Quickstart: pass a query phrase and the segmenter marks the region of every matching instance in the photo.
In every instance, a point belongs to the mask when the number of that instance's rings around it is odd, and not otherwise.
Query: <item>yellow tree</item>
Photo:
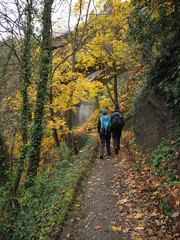
[[[57,53],[54,53],[55,57],[54,62],[56,67],[54,73],[55,79],[59,79],[61,75],[64,76],[62,81],[59,82],[61,86],[64,85],[63,90],[60,92],[66,91],[66,98],[64,98],[69,100],[65,101],[63,105],[66,103],[66,106],[64,106],[63,110],[64,112],[66,108],[66,112],[67,124],[69,131],[67,140],[69,147],[71,144],[71,134],[70,132],[72,128],[72,110],[75,110],[74,106],[82,100],[88,99],[92,94],[90,93],[95,85],[95,83],[90,83],[84,78],[82,74],[78,74],[76,67],[78,53],[82,47],[86,42],[91,35],[91,37],[95,33],[94,29],[89,25],[93,23],[88,21],[89,15],[91,7],[91,0],[85,1],[79,0],[74,6],[72,0],[70,0],[68,7],[69,7],[68,21],[67,26],[68,32],[59,38],[62,43],[66,38],[67,43],[62,50],[64,54],[61,52],[60,57]],[[79,96],[78,99],[75,95],[78,90],[79,92]],[[89,94],[84,94],[85,87],[88,87],[85,91]],[[72,25],[72,21],[76,23]],[[53,106],[53,101],[57,100],[53,100],[51,103]],[[86,84],[82,83],[86,81]]]
[[[141,57],[136,48],[135,45],[129,45],[126,39],[126,35],[128,27],[128,14],[130,10],[130,5],[128,1],[125,2],[108,0],[104,2],[100,1],[100,6],[104,5],[104,7],[99,14],[97,23],[95,27],[99,30],[96,32],[96,36],[89,41],[81,52],[78,63],[77,64],[81,71],[85,71],[88,73],[93,67],[93,70],[100,70],[101,74],[99,75],[99,79],[104,82],[107,87],[109,93],[114,104],[118,104],[117,83],[117,75],[125,72],[135,67],[140,65],[140,61]],[[111,92],[108,86],[108,82],[112,79],[114,79],[114,98],[111,94]]]

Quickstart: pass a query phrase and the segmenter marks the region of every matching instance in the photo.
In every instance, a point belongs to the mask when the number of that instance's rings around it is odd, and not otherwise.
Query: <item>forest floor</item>
[[[179,204],[179,200],[175,197],[178,189],[176,187],[172,189],[167,182],[166,186],[160,187],[160,179],[154,175],[153,171],[145,162],[145,157],[134,156],[138,153],[129,149],[132,148],[126,140],[127,136],[122,140],[121,149],[118,155],[115,154],[111,146],[112,152],[111,156],[105,155],[104,159],[100,159],[98,154],[93,167],[93,168],[86,182],[78,195],[78,199],[75,203],[70,215],[66,222],[60,238],[62,240],[117,240],[124,239],[135,240],[148,239],[157,240],[161,239],[165,240],[172,239],[176,240],[180,238],[178,232],[178,223],[177,219],[179,215],[177,211]],[[163,201],[171,191],[172,198],[168,203],[172,205],[171,212],[171,217],[170,218],[163,208]],[[141,167],[138,163],[138,159],[141,159]]]

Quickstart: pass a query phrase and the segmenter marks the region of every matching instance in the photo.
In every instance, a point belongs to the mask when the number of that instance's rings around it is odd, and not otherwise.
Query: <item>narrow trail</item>
[[[171,239],[176,240],[180,240],[178,231],[179,227],[178,220],[174,226],[165,222],[164,220],[164,216],[160,207],[161,202],[156,197],[159,186],[160,186],[150,167],[146,164],[142,157],[140,158],[141,170],[136,169],[138,163],[136,156],[130,152],[130,147],[125,139],[122,139],[121,150],[117,156],[112,149],[112,154],[109,158],[106,154],[104,159],[99,159],[99,153],[96,159],[90,175],[83,187],[83,193],[78,196],[79,198],[78,202],[74,205],[73,214],[67,222],[62,233],[60,240],[147,240],[160,240],[158,239],[167,240]],[[167,186],[166,189],[162,189],[163,192],[170,191],[169,194],[172,193],[172,189]],[[179,215],[175,212],[174,216],[170,219],[170,223]],[[151,203],[148,199],[153,200],[153,206]],[[147,185],[153,181],[153,185]],[[175,194],[178,189],[174,188]]]
[[[83,200],[80,204],[79,208],[80,214],[80,219],[78,218],[74,226],[69,232],[63,233],[63,237],[60,239],[81,240],[111,240],[130,239],[129,234],[127,233],[123,233],[122,229],[126,229],[129,228],[129,223],[121,220],[120,212],[122,211],[121,207],[117,203],[119,198],[123,198],[123,192],[126,190],[121,186],[122,171],[120,166],[126,157],[122,149],[117,156],[112,150],[112,156],[106,156],[102,159],[97,158],[90,176],[84,188],[84,196]]]
[[[97,239],[95,240],[125,239],[125,237],[121,231],[113,231],[112,229],[117,226],[122,225],[121,221],[118,216],[119,208],[117,204],[117,200],[116,194],[122,194],[123,190],[120,182],[120,178],[117,182],[117,171],[116,167],[119,163],[119,158],[114,156],[110,157],[106,157],[102,160],[98,160],[89,179],[87,183],[86,190],[83,203],[81,209],[83,215],[81,220],[75,227],[72,236],[68,239],[74,240],[78,239],[79,240],[90,240]],[[121,176],[120,167],[119,169],[118,176]],[[123,223],[122,227],[125,227],[125,223]]]

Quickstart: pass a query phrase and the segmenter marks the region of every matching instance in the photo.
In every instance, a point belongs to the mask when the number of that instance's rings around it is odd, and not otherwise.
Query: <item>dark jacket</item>
[[[100,133],[101,123],[100,118],[99,117],[98,126],[98,133]]]
[[[111,115],[110,118],[111,124],[111,128],[113,132],[112,119],[115,113],[119,113],[122,121],[122,124],[120,129],[122,130],[123,126],[124,128],[125,123],[125,119],[123,115],[123,113],[116,109],[115,110]]]

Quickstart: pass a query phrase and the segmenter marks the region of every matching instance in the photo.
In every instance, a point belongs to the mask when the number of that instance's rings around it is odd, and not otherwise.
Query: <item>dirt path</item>
[[[73,228],[69,230],[63,235],[62,239],[79,240],[111,240],[130,239],[128,233],[123,233],[122,229],[125,229],[129,227],[128,222],[123,222],[120,213],[122,212],[122,208],[117,203],[118,199],[123,195],[124,189],[121,184],[121,177],[122,173],[120,168],[121,162],[125,157],[122,151],[117,155],[113,154],[109,157],[105,156],[102,160],[98,158],[97,159],[90,176],[84,188],[85,189],[83,201],[80,204],[79,210],[81,214],[80,219],[78,218]],[[77,207],[79,206],[77,203]]]
[[[118,155],[113,154],[109,157],[105,156],[102,160],[97,157],[94,166],[88,179],[83,188],[84,193],[79,195],[79,201],[75,203],[73,213],[70,217],[59,240],[147,240],[160,240],[158,239],[167,240],[171,239],[176,240],[180,240],[178,228],[179,229],[178,221],[173,221],[179,216],[176,210],[172,217],[165,221],[164,214],[162,210],[162,199],[157,198],[157,191],[161,191],[170,195],[172,193],[172,189],[167,187],[159,190],[160,185],[151,168],[146,164],[141,156],[139,163],[136,152],[132,153],[130,150],[131,146],[123,139],[121,145],[121,150]],[[178,190],[174,186],[174,196]]]

